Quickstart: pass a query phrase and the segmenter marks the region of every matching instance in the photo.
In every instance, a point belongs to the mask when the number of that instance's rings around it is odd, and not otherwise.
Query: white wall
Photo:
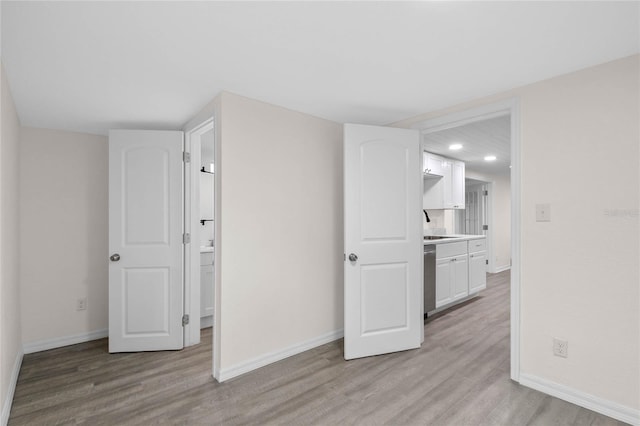
[[[220,340],[221,351],[219,365],[223,374],[250,361],[340,330],[343,326],[342,132],[343,125],[228,93],[222,93],[218,99],[216,169],[216,251],[217,296],[221,294],[221,305],[216,306],[216,332]]]
[[[22,337],[26,348],[53,340],[97,332],[104,334],[108,326],[108,145],[107,137],[77,133],[29,128],[23,128],[21,132],[20,173],[20,230],[21,234],[20,263],[22,310]],[[76,311],[76,300],[80,297],[88,297],[87,311]]]
[[[639,171],[640,55],[630,57],[537,83],[494,96],[414,118],[394,124],[401,127],[430,118],[516,96],[520,98],[521,124],[521,251],[521,372],[525,375],[568,387],[582,395],[589,395],[634,410],[640,409],[640,316],[639,230],[638,217],[640,180]],[[568,359],[554,357],[552,353],[553,336],[568,339]],[[551,223],[535,222],[536,203],[551,203]]]
[[[13,387],[17,378],[16,372],[22,357],[20,306],[18,260],[19,237],[18,230],[19,221],[18,206],[18,184],[19,138],[20,126],[19,121],[4,70],[0,64],[1,129],[0,134],[0,233],[1,237],[0,250],[0,402],[2,406],[2,416],[0,424],[6,424],[10,410]]]
[[[448,233],[452,233],[453,229],[452,227],[447,228],[447,224],[446,217],[447,211],[442,209],[428,209],[427,212],[429,216],[430,222],[426,222],[426,216],[423,215],[423,234],[426,235],[441,234]]]

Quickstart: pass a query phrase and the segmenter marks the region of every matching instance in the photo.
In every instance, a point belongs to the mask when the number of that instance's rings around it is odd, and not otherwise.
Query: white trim
[[[510,265],[503,265],[495,268],[495,272],[492,273],[499,273],[504,271],[512,269]]]
[[[220,92],[201,110],[183,126],[183,131],[187,132],[191,131],[197,128],[210,119],[215,116],[216,110],[216,105],[218,98],[222,92]]]
[[[188,347],[200,343],[199,325],[194,328],[194,322],[199,316],[199,308],[198,315],[192,315],[196,312],[191,306],[200,306],[193,303],[196,296],[191,289],[191,283],[199,280],[199,270],[194,271],[193,264],[197,257],[199,264],[199,256],[194,256],[194,247],[199,247],[200,243],[200,239],[197,226],[193,225],[193,218],[199,214],[193,211],[194,199],[198,199],[199,181],[194,178],[194,169],[193,164],[200,164],[200,147],[195,148],[194,138],[192,136],[193,131],[184,130],[184,152],[190,154],[190,163],[184,163],[183,221],[184,233],[190,233],[190,243],[183,245],[183,315],[190,315],[190,322],[183,327],[183,343],[184,347]],[[197,329],[197,334],[193,331]]]
[[[3,403],[0,424],[6,426],[8,423],[9,418],[16,387],[19,374],[24,354],[23,351],[19,351],[16,355],[16,357],[9,381],[9,387],[7,390],[7,394]]]
[[[90,332],[67,336],[30,342],[23,344],[23,350],[24,354],[28,354],[66,346],[90,341],[108,337],[108,329],[102,329]]]
[[[254,370],[267,365],[306,351],[330,342],[334,341],[343,337],[344,330],[340,329],[317,337],[288,347],[277,351],[271,352],[244,362],[235,365],[224,369],[220,369],[217,381],[222,382]]]
[[[496,246],[495,239],[496,234],[494,229],[495,223],[494,219],[495,209],[494,207],[495,203],[494,191],[495,187],[494,181],[490,181],[485,184],[488,192],[487,207],[487,223],[488,227],[487,236],[487,248],[488,268],[491,272],[497,268],[495,264],[496,260],[495,250]]]
[[[511,129],[511,251],[512,264],[511,268],[510,335],[510,349],[511,353],[510,360],[510,375],[512,380],[519,382],[520,368],[520,261],[521,199],[520,195],[521,191],[520,132],[520,110],[518,97],[508,99],[422,121],[412,125],[411,128],[420,130],[424,134],[455,127],[500,116],[510,115]]]
[[[427,134],[449,129],[473,123],[503,116],[510,114],[512,99],[504,101],[501,101],[466,110],[461,111],[414,123],[410,128],[420,130],[422,134]]]
[[[604,415],[632,425],[640,425],[640,410],[625,406],[575,389],[564,385],[560,384],[530,374],[520,373],[520,384],[533,389],[569,402]]]
[[[200,327],[201,329],[208,328],[213,326],[213,315],[208,315],[210,316],[201,317],[200,320]]]
[[[200,324],[200,229],[199,225],[200,213],[200,175],[201,153],[201,134],[214,129],[214,121],[212,117],[191,128],[185,128],[185,151],[190,153],[191,159],[189,165],[185,170],[185,220],[184,225],[185,231],[191,235],[191,242],[184,253],[185,273],[184,302],[184,313],[190,316],[190,323],[184,327],[184,347],[200,344],[200,330],[205,327]]]
[[[519,381],[520,371],[520,338],[521,291],[520,272],[521,250],[521,164],[520,115],[519,98],[509,100],[510,112],[511,134],[511,175],[510,179],[511,195],[511,258],[510,281],[511,298],[510,315],[510,338],[511,360],[510,372],[512,380]]]
[[[191,242],[184,251],[184,313],[190,316],[190,322],[184,328],[184,347],[200,344],[200,296],[200,230],[199,226],[200,212],[200,189],[201,135],[206,132],[214,129],[214,121],[212,116],[193,127],[184,128],[185,138],[185,152],[190,152],[190,162],[185,168],[184,232],[191,234]]]

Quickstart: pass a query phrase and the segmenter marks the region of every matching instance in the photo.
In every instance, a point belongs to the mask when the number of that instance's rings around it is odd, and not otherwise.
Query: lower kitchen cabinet
[[[473,295],[486,288],[486,240],[482,238],[465,241],[456,241],[446,242],[436,245],[435,277],[436,309],[466,299],[469,295]]]
[[[462,254],[451,257],[436,259],[436,308],[446,305],[457,300],[465,297],[469,294],[468,277],[468,254]]]
[[[200,316],[203,317],[210,316],[214,314],[214,257],[214,253],[201,253],[200,272],[200,299],[201,311]]]
[[[484,251],[471,253],[469,255],[469,293],[475,293],[486,288],[486,252]]]

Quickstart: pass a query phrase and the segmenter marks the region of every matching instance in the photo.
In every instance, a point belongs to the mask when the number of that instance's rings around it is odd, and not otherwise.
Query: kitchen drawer
[[[469,253],[477,252],[486,250],[486,239],[482,238],[484,239],[469,240],[468,243],[468,249]]]
[[[436,245],[436,257],[437,259],[449,257],[459,255],[466,255],[468,246],[467,245],[467,241],[459,241],[461,242],[443,243]]]
[[[203,252],[205,253],[200,253],[200,265],[202,266],[209,265],[213,265],[214,261],[214,253],[212,252]]]

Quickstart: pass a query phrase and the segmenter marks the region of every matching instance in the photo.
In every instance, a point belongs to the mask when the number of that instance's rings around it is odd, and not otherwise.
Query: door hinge
[[[484,196],[488,196],[488,190],[484,190],[483,193]]]
[[[183,152],[183,162],[188,163],[190,163],[191,159],[191,154],[188,152]]]
[[[183,327],[189,324],[189,316],[188,314],[184,314],[182,317],[182,325]]]
[[[183,244],[189,244],[191,240],[190,235],[189,233],[184,233],[183,236]]]
[[[488,260],[485,260],[485,264],[488,265]]]
[[[488,228],[489,230],[488,225],[483,225],[483,229],[482,227],[483,230],[488,230]]]

